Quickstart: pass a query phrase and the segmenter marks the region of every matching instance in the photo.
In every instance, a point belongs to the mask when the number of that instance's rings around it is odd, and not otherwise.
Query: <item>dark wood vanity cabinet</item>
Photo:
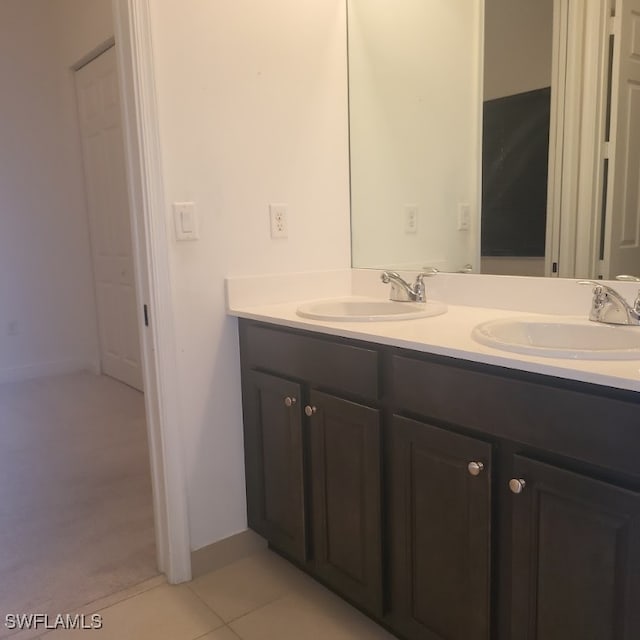
[[[310,404],[313,411],[310,421],[310,454],[314,571],[323,580],[369,611],[378,615],[382,614],[382,582],[380,416],[380,410],[311,389]]]
[[[248,524],[285,554],[301,562],[305,562],[308,554],[307,541],[304,459],[301,401],[302,389],[298,383],[253,370],[245,372],[244,389],[245,460],[248,501]]]
[[[391,486],[389,517],[391,534],[392,614],[394,627],[411,640],[467,640],[472,629],[474,639],[488,640],[490,629],[491,483],[492,448],[490,444],[410,419],[393,416],[390,432],[391,463],[388,481]]]
[[[243,403],[248,516],[249,526],[265,537],[272,547],[298,563],[348,599],[373,615],[382,614],[381,431],[380,411],[377,406],[378,386],[377,352],[370,349],[321,340],[254,325],[241,325]],[[327,351],[339,361],[326,360]]]
[[[515,456],[511,489],[519,493],[512,495],[512,547],[511,576],[512,588],[510,638],[514,640],[564,640],[571,637],[586,640],[627,640],[640,637],[640,494],[569,471],[520,456]]]
[[[634,640],[640,637],[640,407],[639,394],[442,357],[240,321],[249,525],[266,537],[273,546],[406,640],[570,640]]]
[[[491,631],[477,619],[478,602],[464,597],[459,616],[469,618],[462,628],[434,626],[445,606],[423,621],[437,631],[434,635],[405,635],[443,640],[463,638],[466,633],[503,640],[629,640],[640,636],[640,404],[634,394],[436,357],[416,357],[403,353],[391,357],[392,396],[398,412],[405,412],[467,438],[471,433],[492,448],[492,463],[482,470],[490,474],[494,485],[490,505],[493,528],[490,545],[492,550],[490,604],[479,586],[477,593],[491,613]],[[406,583],[419,568],[415,562],[395,565]],[[475,452],[458,445],[460,467],[476,458]],[[406,461],[399,459],[392,469],[392,483],[398,473],[406,473]],[[458,548],[471,563],[479,561],[459,543]],[[447,494],[453,485],[451,477],[439,489]],[[418,510],[404,519],[415,526]],[[466,499],[462,492],[453,498],[463,507]],[[469,517],[469,528],[484,526]],[[397,538],[393,544],[403,547],[405,541]],[[423,479],[422,489],[433,483]],[[444,448],[429,446],[432,453]],[[394,516],[393,527],[402,527]],[[416,481],[411,491],[420,492]],[[423,554],[432,550],[429,541]],[[411,421],[417,433],[420,424]]]

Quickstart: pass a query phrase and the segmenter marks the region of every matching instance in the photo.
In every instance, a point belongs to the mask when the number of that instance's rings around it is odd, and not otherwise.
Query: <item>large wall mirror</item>
[[[353,267],[408,269],[434,267],[447,271],[605,278],[624,272],[640,274],[640,42],[640,0],[355,0],[348,0],[348,28],[352,231]]]

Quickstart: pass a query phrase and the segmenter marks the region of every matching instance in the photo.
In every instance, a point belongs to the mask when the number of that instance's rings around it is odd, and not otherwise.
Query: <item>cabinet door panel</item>
[[[319,575],[347,597],[375,614],[382,613],[381,495],[380,418],[378,410],[313,390],[310,403],[318,409],[311,421],[311,470],[312,476],[315,567]]]
[[[290,381],[250,370],[247,380],[244,399],[245,423],[245,444],[248,514],[249,526],[265,537],[275,548],[303,562],[307,555],[306,549],[303,456],[301,408],[301,389],[299,385]],[[294,399],[294,403],[289,407],[285,402],[286,398]]]
[[[470,637],[485,639],[489,638],[490,600],[491,445],[416,421],[394,416],[391,432],[392,450],[391,470],[392,566],[392,606],[394,623],[402,633],[412,640],[466,640]],[[483,468],[477,476],[471,475],[468,468],[469,462],[482,462]]]
[[[570,637],[585,640],[629,640],[640,637],[640,494],[515,455],[514,476],[526,482],[521,494],[510,496],[513,502],[512,621],[512,640],[565,640]]]

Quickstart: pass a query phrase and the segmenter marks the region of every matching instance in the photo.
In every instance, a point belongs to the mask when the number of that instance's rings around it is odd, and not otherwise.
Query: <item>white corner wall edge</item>
[[[145,328],[141,307],[139,313],[143,366],[143,374],[152,477],[158,566],[171,584],[191,580],[191,567],[186,478],[184,470],[183,444],[180,435],[180,409],[176,376],[176,348],[171,295],[168,243],[164,221],[165,204],[158,125],[149,0],[112,0],[114,26],[122,100],[124,141],[128,178],[137,289],[141,303],[146,300],[150,314],[150,326]]]
[[[61,360],[44,362],[16,367],[9,367],[0,369],[0,384],[14,382],[18,382],[48,376],[69,374],[84,371],[88,371],[95,374],[100,374],[100,367],[98,361],[89,361],[74,359],[65,359]]]

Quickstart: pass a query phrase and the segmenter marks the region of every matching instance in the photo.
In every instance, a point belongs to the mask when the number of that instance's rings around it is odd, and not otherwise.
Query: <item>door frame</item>
[[[163,179],[154,72],[149,0],[112,0],[118,74],[120,86],[125,157],[131,216],[131,229],[136,286],[137,290],[143,378],[153,493],[156,544],[158,568],[171,584],[191,580],[191,567],[186,478],[185,474],[182,435],[179,428],[181,417],[178,389],[177,356],[170,279],[169,246],[165,216],[166,208]],[[149,322],[146,327],[142,304],[146,305]]]

